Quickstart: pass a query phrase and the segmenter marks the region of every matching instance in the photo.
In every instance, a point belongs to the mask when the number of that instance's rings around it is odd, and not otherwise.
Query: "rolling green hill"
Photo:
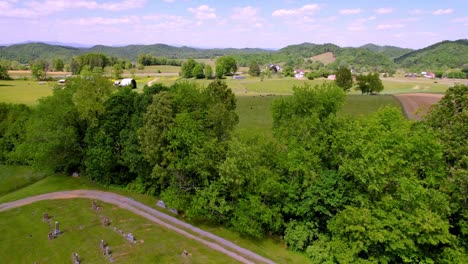
[[[462,39],[454,41],[443,41],[432,45],[422,49],[411,52],[395,59],[394,61],[403,67],[418,70],[444,70],[448,68],[459,68],[468,62],[468,39]]]
[[[76,55],[83,53],[83,50],[78,48],[52,45],[41,43],[29,43],[25,44],[17,44],[9,46],[4,47],[0,47],[0,59],[15,60],[21,63],[27,63],[34,60],[41,59],[47,60],[51,60],[55,58],[59,58],[63,60],[67,60]]]
[[[213,58],[218,56],[233,55],[241,66],[248,66],[253,61],[263,64],[284,62],[293,65],[300,66],[304,59],[329,52],[334,54],[336,61],[328,65],[333,68],[343,65],[359,69],[378,70],[386,68],[394,68],[398,65],[405,68],[420,70],[437,70],[451,68],[459,68],[468,62],[468,39],[453,41],[444,41],[419,50],[406,49],[392,46],[380,46],[372,44],[367,44],[358,48],[342,47],[330,43],[322,44],[305,43],[287,46],[279,50],[269,50],[252,48],[236,49],[232,48],[222,49],[206,49],[187,47],[177,47],[164,44],[142,45],[131,45],[120,47],[114,47],[99,45],[88,48],[80,48],[38,43],[19,44],[8,46],[0,46],[0,59],[15,60],[23,63],[27,63],[37,59],[51,60],[59,58],[67,62],[74,56],[92,52],[99,52],[111,57],[116,57],[136,62],[139,54],[149,54],[153,56],[179,59],[194,58],[198,59],[205,58]]]
[[[394,46],[381,46],[369,43],[360,47],[377,53],[381,53],[387,56],[392,59],[402,56],[408,53],[413,51],[413,49],[402,48]]]

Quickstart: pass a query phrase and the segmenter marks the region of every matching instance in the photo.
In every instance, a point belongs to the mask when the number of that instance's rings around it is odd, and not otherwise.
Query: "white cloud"
[[[468,23],[468,17],[464,17],[462,18],[456,18],[451,20],[450,22],[455,23]]]
[[[273,17],[285,17],[301,15],[309,15],[314,13],[321,9],[321,5],[317,4],[311,4],[309,5],[304,5],[303,7],[295,9],[281,9],[275,10],[272,14]]]
[[[372,16],[370,17],[357,19],[352,21],[347,27],[347,30],[350,31],[362,31],[366,29],[366,23],[370,21],[374,20],[378,17],[374,16]]]
[[[440,15],[449,14],[453,12],[455,10],[451,9],[439,9],[432,12],[433,15]]]
[[[257,9],[250,6],[248,6],[244,7],[234,8],[234,11],[230,18],[235,21],[235,23],[241,24],[243,28],[244,27],[249,27],[249,25],[253,25],[255,28],[259,28],[263,27],[265,21],[263,18],[259,17],[257,13]]]
[[[362,10],[360,9],[341,9],[343,10],[339,10],[339,13],[343,15],[349,15],[358,14],[362,12]]]
[[[374,11],[378,14],[386,14],[391,13],[395,10],[392,8],[379,8],[375,10]]]
[[[28,1],[23,4],[23,7],[12,5],[19,2],[16,0],[8,0],[6,1],[0,1],[0,8],[2,9],[2,13],[0,13],[0,17],[27,18],[37,18],[37,17],[50,15],[59,12],[71,9],[85,9],[94,10],[117,11],[139,8],[145,5],[148,0],[126,0],[115,2],[107,2],[99,3],[95,1],[81,0],[70,1],[64,0],[60,0]]]
[[[377,24],[377,29],[380,30],[385,30],[398,29],[406,27],[406,25],[404,24],[379,24],[378,26]]]
[[[69,22],[75,23],[82,26],[92,26],[105,25],[103,26],[118,25],[134,23],[138,19],[134,17],[109,18],[97,17],[92,17],[90,18],[82,18],[75,21],[71,21]]]
[[[175,0],[163,0],[164,2],[171,3],[175,2]]]
[[[37,10],[45,9],[54,12],[60,11],[68,9],[76,9],[74,8],[83,9],[98,9],[110,11],[119,11],[143,7],[147,0],[132,0],[114,1],[99,3],[95,1],[79,0],[72,1],[62,0],[46,0],[44,1],[31,1],[24,4],[28,7]]]
[[[196,8],[188,8],[188,11],[194,14],[197,19],[202,20],[212,19],[216,18],[215,9],[210,7],[207,5],[202,5]]]

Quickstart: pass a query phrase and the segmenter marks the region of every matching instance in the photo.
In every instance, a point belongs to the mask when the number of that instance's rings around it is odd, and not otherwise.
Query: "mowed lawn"
[[[199,243],[160,226],[146,219],[114,205],[97,202],[103,208],[98,212],[91,209],[91,199],[73,199],[71,200],[64,200],[42,201],[0,213],[0,232],[5,239],[0,244],[1,263],[70,263],[72,252],[78,253],[83,263],[108,263],[107,259],[98,248],[101,238],[109,245],[114,262],[119,263],[238,263],[228,256],[207,247]],[[55,221],[59,222],[63,234],[52,240],[48,240],[47,234],[53,230]],[[116,227],[126,233],[133,233],[138,243],[131,243],[113,228]],[[111,222],[111,226],[102,226],[100,217],[107,217]],[[51,227],[42,219],[42,215],[47,212],[51,218]],[[181,254],[185,249],[192,255],[186,258]]]
[[[0,102],[13,103],[19,103],[31,105],[36,104],[39,98],[47,96],[52,95],[53,87],[58,84],[56,81],[46,82],[40,82],[32,80],[10,80],[8,81],[0,80]]]

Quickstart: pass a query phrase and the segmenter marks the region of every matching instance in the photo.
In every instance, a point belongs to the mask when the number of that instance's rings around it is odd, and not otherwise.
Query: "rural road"
[[[398,99],[402,105],[406,114],[409,119],[421,120],[423,116],[427,113],[427,111],[432,105],[437,103],[444,95],[444,94],[415,93],[409,93],[407,94],[399,94],[393,95]]]
[[[72,191],[63,191],[50,193],[34,196],[11,202],[0,204],[0,212],[26,205],[36,202],[46,200],[64,199],[85,198],[99,200],[107,203],[114,204],[124,209],[128,210],[160,225],[178,233],[186,237],[197,241],[213,249],[225,254],[242,263],[266,263],[273,264],[274,262],[255,253],[239,246],[231,242],[213,234],[200,229],[154,209],[130,198],[113,193],[93,190],[76,190]],[[191,233],[197,234],[197,236]]]

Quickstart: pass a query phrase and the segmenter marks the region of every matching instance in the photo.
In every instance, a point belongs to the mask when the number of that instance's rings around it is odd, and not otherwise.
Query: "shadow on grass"
[[[15,85],[7,84],[0,84],[0,87],[5,86],[13,86]]]

